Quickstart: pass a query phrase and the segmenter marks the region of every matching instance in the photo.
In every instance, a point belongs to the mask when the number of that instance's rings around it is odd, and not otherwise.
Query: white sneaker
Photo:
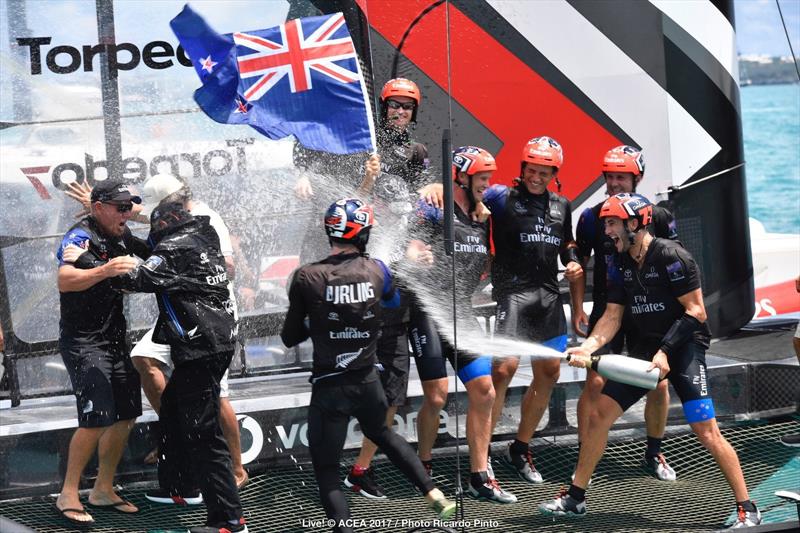
[[[663,454],[660,453],[656,456],[645,456],[645,463],[647,467],[656,478],[662,481],[676,481],[676,472],[668,464]]]
[[[542,503],[538,506],[539,511],[543,514],[558,516],[581,517],[587,513],[585,501],[579,502],[569,495],[567,489],[561,489],[560,493],[555,499],[546,501]]]
[[[543,483],[543,477],[537,470],[534,465],[532,459],[532,454],[529,449],[525,454],[517,454],[511,452],[511,446],[510,444],[506,450],[505,460],[514,467],[519,477],[525,481],[532,483]]]
[[[760,511],[757,509],[754,511],[745,511],[742,506],[737,506],[737,519],[728,529],[734,529],[751,527],[759,525],[762,519]]]
[[[496,479],[490,477],[484,484],[477,488],[473,487],[471,483],[469,485],[468,492],[470,496],[476,499],[482,499],[499,503],[517,503],[517,497],[511,493],[504,491],[499,485]]]

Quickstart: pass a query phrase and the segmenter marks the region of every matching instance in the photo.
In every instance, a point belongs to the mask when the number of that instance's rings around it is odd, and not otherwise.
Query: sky
[[[786,35],[782,26],[776,0],[734,0],[737,39],[739,53],[743,55],[748,54],[754,54],[774,56],[790,56],[790,50]],[[781,10],[788,29],[795,56],[800,56],[800,0],[779,0]]]

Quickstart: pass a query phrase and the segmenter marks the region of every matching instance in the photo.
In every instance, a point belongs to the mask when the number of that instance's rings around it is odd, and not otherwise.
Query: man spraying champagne
[[[619,331],[624,311],[628,308],[641,334],[630,351],[631,356],[650,361],[649,367],[659,370],[661,379],[669,379],[682,402],[685,416],[694,433],[713,456],[733,490],[737,506],[736,520],[731,528],[751,527],[761,522],[760,512],[750,499],[736,452],[722,435],[716,421],[708,384],[705,357],[710,338],[697,265],[689,253],[676,242],[653,237],[646,229],[652,220],[653,206],[644,196],[625,193],[610,197],[601,208],[600,217],[604,222],[606,235],[613,241],[616,252],[608,269],[608,305],[590,335],[581,346],[569,349],[571,367],[591,366],[591,354],[607,343]],[[554,499],[539,504],[540,513],[562,516],[581,516],[586,514],[585,493],[591,476],[605,449],[609,430],[614,421],[647,393],[646,389],[608,379],[589,419],[587,438],[582,444],[573,483]]]

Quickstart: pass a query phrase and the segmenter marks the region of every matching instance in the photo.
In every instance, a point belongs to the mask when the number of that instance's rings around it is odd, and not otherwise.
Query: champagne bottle
[[[650,362],[617,354],[607,354],[603,355],[595,355],[591,356],[591,368],[605,378],[618,382],[650,390],[655,389],[659,380],[659,370],[657,367],[647,372]],[[570,360],[570,355],[568,355],[566,360]]]

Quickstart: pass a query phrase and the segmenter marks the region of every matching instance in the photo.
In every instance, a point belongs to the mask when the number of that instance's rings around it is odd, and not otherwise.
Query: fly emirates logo
[[[371,282],[361,282],[352,284],[328,286],[326,288],[326,301],[335,304],[333,305],[344,304],[359,303],[366,302],[374,298],[374,291]]]
[[[665,304],[662,302],[647,302],[647,296],[643,295],[635,295],[631,306],[631,310],[634,315],[657,312],[661,312],[665,310]]]
[[[519,235],[521,243],[537,243],[541,242],[555,246],[560,246],[562,239],[558,236],[552,235],[552,227],[546,225],[541,217],[537,217],[540,222],[534,226],[534,233],[520,233]]]
[[[468,235],[466,238],[466,243],[456,242],[454,244],[454,248],[456,252],[469,253],[474,253],[486,255],[487,253],[487,249],[486,245],[482,243],[480,237]]]

